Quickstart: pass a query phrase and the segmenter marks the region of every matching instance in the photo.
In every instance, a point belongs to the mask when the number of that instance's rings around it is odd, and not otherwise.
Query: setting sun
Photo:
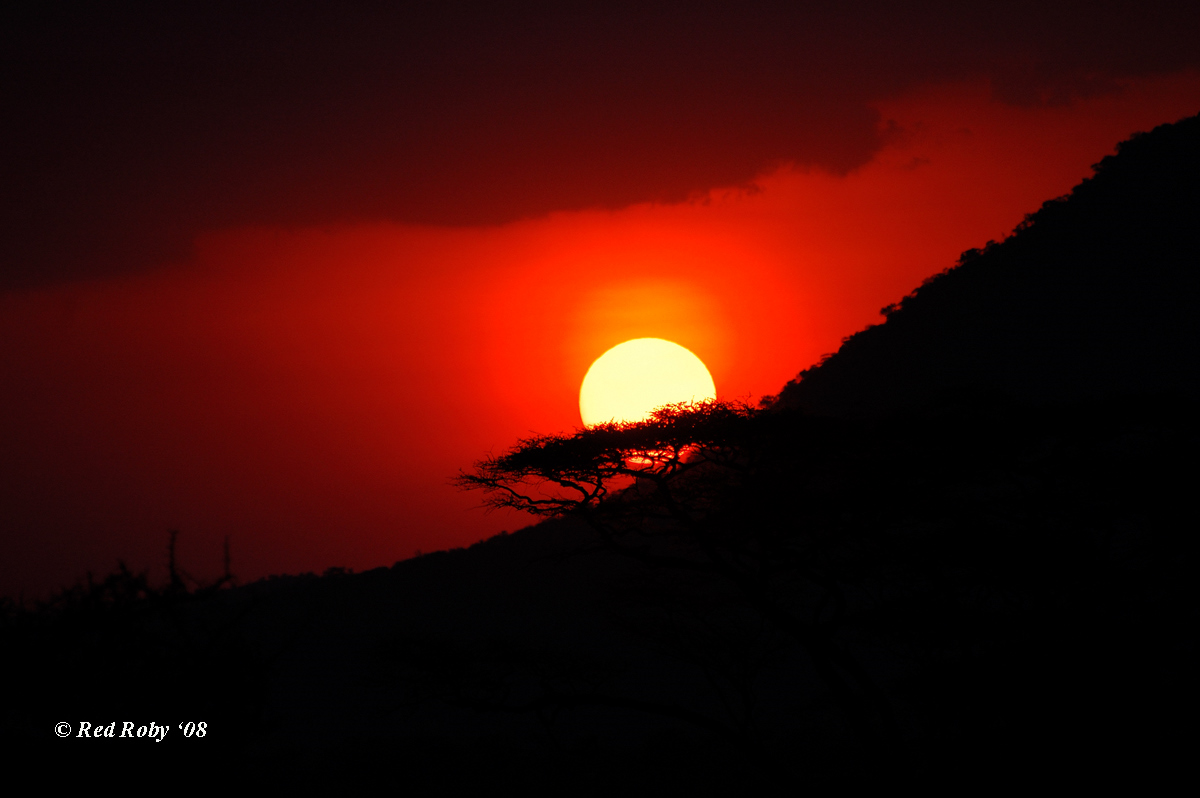
[[[584,424],[589,426],[610,421],[638,421],[647,418],[652,410],[667,404],[714,399],[716,394],[712,378],[704,363],[688,349],[672,342],[656,338],[641,338],[624,342],[606,352],[591,365],[583,381],[580,393],[580,411]]]

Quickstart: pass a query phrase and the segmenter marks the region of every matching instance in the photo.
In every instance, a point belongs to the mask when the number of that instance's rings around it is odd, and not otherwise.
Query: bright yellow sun
[[[716,394],[713,380],[703,362],[689,350],[672,342],[656,338],[641,338],[624,342],[607,351],[591,365],[583,381],[580,393],[580,410],[583,422],[588,426],[611,421],[638,421],[647,418],[652,410],[667,404],[715,399]]]

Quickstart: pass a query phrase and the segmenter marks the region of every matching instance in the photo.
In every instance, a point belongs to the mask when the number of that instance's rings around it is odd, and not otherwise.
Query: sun
[[[584,378],[580,392],[580,413],[585,426],[590,426],[611,421],[638,421],[646,419],[653,410],[667,404],[715,399],[716,395],[714,382],[704,363],[688,349],[669,341],[656,338],[639,338],[622,343],[610,349],[593,363]]]

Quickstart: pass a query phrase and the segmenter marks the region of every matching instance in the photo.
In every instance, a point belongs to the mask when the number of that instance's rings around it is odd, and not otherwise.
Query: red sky
[[[930,275],[952,265],[961,251],[1002,237],[1043,201],[1066,192],[1130,133],[1200,112],[1200,74],[1189,68],[1161,68],[1154,74],[1108,77],[1103,88],[1016,102],[995,74],[909,81],[863,100],[875,142],[852,159],[759,156],[749,174],[703,175],[687,200],[669,180],[644,191],[527,201],[516,214],[481,213],[475,221],[409,213],[242,214],[231,220],[186,216],[191,248],[135,268],[51,269],[33,263],[0,294],[0,438],[5,456],[0,467],[0,593],[41,595],[89,570],[104,574],[120,559],[161,576],[168,529],[179,528],[182,565],[198,577],[217,575],[224,536],[232,540],[234,570],[245,580],[273,573],[382,566],[423,551],[466,545],[527,519],[479,511],[479,498],[448,485],[456,470],[531,433],[567,431],[578,425],[578,386],[590,362],[623,339],[654,335],[686,345],[709,365],[721,397],[757,400],[785,383]],[[599,180],[594,169],[582,168],[579,180]],[[479,165],[478,182],[499,179]]]

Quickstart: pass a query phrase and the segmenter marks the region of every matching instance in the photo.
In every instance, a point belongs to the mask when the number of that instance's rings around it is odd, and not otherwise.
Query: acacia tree
[[[806,528],[795,502],[798,497],[795,480],[803,478],[795,446],[797,416],[716,400],[664,406],[645,421],[601,424],[569,434],[526,438],[504,454],[479,461],[471,473],[461,473],[456,482],[463,488],[483,490],[488,506],[514,508],[540,516],[572,516],[584,519],[609,547],[657,569],[689,571],[731,584],[749,607],[802,647],[858,738],[872,755],[888,757],[897,732],[887,698],[838,638],[847,606],[842,584],[830,567],[830,551],[841,543],[826,530]]]

